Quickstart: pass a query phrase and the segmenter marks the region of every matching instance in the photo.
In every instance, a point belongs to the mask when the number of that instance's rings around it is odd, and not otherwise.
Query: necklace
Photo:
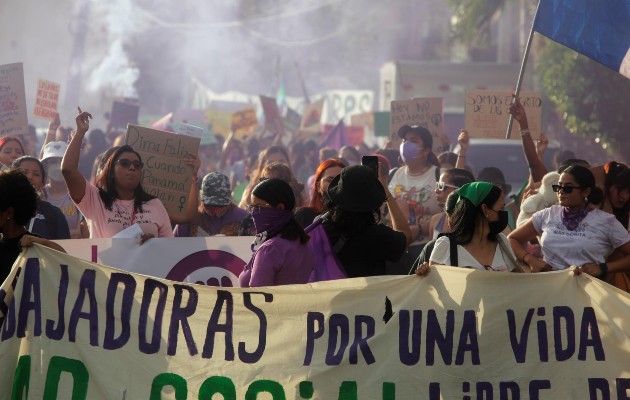
[[[128,225],[126,225],[123,221],[123,227],[130,226],[134,224],[135,220],[135,211],[134,202],[132,201],[130,205],[126,206],[121,204],[120,200],[116,200],[114,204],[115,204],[117,213],[123,218],[123,211],[127,214],[130,215],[130,221]],[[118,206],[122,206],[123,210],[121,211],[121,208]]]

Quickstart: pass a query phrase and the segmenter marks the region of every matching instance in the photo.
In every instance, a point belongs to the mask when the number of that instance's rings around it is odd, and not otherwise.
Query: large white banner
[[[0,399],[243,399],[402,400],[413,399],[627,399],[630,386],[630,362],[629,295],[586,275],[574,276],[573,271],[523,275],[446,267],[436,268],[426,277],[381,277],[341,280],[314,284],[256,288],[218,288],[167,281],[92,264],[37,245],[19,259],[0,293]]]
[[[56,241],[71,255],[89,261],[136,273],[183,282],[229,287],[238,287],[238,277],[252,255],[251,244],[254,237],[209,237],[205,238],[153,238],[141,245],[137,239],[77,239]]]

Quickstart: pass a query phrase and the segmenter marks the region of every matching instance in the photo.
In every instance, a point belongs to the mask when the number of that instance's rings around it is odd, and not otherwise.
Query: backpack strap
[[[444,235],[447,236],[449,240],[450,254],[450,262],[451,266],[458,266],[458,251],[457,246],[458,246],[456,238],[452,236],[454,235],[449,234]]]

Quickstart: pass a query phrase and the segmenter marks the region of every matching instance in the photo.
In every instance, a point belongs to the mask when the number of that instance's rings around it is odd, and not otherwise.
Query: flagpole
[[[531,44],[533,40],[534,28],[536,17],[538,13],[538,8],[540,4],[540,0],[539,1],[537,7],[536,13],[530,31],[526,45],[524,54],[514,94],[514,102],[519,98],[523,77],[527,62],[528,56],[530,52]],[[509,116],[508,125],[506,133],[506,139],[510,139],[513,122],[513,116],[511,113]]]

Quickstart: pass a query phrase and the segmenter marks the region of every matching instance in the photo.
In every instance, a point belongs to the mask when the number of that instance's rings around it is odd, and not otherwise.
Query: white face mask
[[[61,168],[60,164],[54,164],[50,165],[47,172],[49,177],[52,181],[59,182],[64,180],[61,170]]]

